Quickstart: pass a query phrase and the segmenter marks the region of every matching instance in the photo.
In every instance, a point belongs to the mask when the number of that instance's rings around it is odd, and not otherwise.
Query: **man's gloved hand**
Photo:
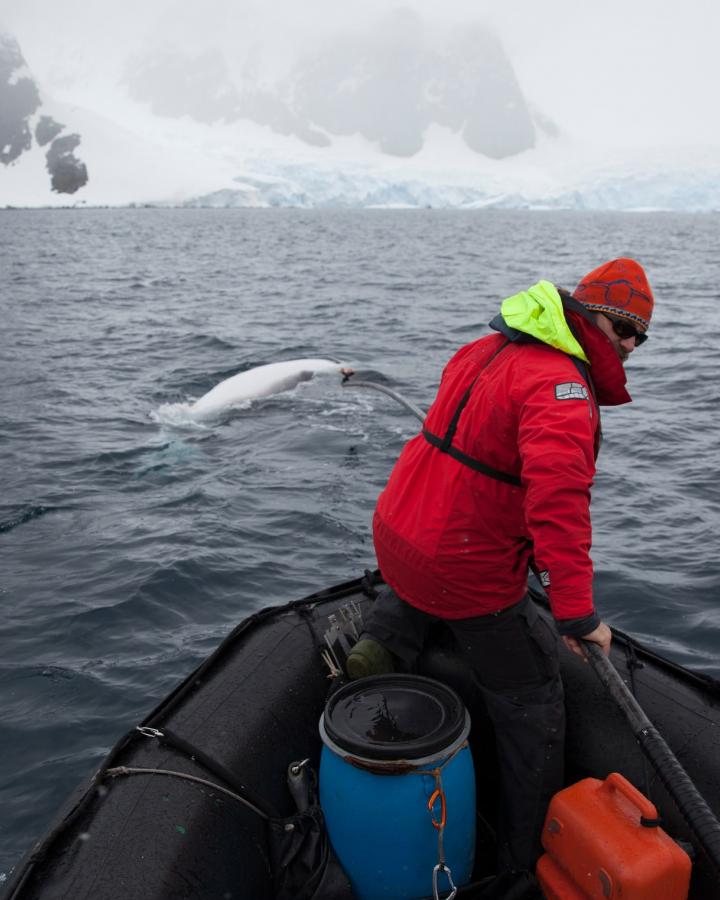
[[[587,661],[582,642],[587,641],[598,644],[605,656],[609,656],[612,634],[610,628],[601,622],[599,626],[589,633],[580,638],[576,638],[568,636],[563,636],[563,640],[567,648]]]

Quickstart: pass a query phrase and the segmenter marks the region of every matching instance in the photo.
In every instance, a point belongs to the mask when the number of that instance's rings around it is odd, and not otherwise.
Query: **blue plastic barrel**
[[[349,878],[358,900],[420,900],[433,894],[433,871],[439,862],[439,830],[433,823],[441,824],[444,793],[445,823],[442,832],[445,862],[457,887],[471,881],[475,847],[475,785],[472,758],[467,742],[471,719],[457,694],[444,684],[417,675],[391,674],[360,679],[343,687],[330,698],[319,724],[323,743],[319,780],[320,798],[331,843]],[[440,896],[446,896],[450,884],[446,875],[438,873]]]

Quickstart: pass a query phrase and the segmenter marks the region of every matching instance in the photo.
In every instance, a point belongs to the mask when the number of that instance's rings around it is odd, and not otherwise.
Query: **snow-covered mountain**
[[[41,39],[27,27],[28,50],[20,47],[14,35],[0,28],[0,206],[167,204],[200,206],[409,207],[477,208],[486,206],[615,209],[720,209],[720,155],[711,150],[651,151],[637,149],[610,153],[579,145],[532,105],[510,59],[493,30],[472,21],[437,29],[410,8],[381,12],[363,25],[298,37],[294,51],[254,39],[252,18],[225,19],[235,7],[224,0],[212,0],[207,16],[213,27],[181,18],[186,9],[178,0],[163,0],[152,28],[103,47],[78,37],[73,47]]]
[[[360,135],[377,146],[381,153],[407,158],[422,150],[426,129],[435,122],[458,134],[472,150],[492,158],[505,158],[535,146],[536,127],[509,60],[498,40],[481,25],[452,30],[440,38],[428,36],[419,15],[406,8],[390,12],[365,31],[341,33],[303,54],[275,84],[263,83],[249,63],[235,80],[221,48],[214,47],[193,53],[181,47],[135,54],[125,76],[131,97],[149,104],[157,115],[176,117],[186,115],[200,123],[248,121],[267,126],[276,134],[293,135],[313,147],[331,147],[334,137]]]

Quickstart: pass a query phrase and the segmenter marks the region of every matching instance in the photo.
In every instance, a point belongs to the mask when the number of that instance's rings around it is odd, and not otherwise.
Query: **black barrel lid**
[[[375,760],[418,759],[435,755],[451,746],[461,735],[466,723],[466,712],[460,697],[448,686],[429,678],[406,674],[391,674],[367,677],[347,684],[330,697],[323,715],[326,736],[342,751]]]

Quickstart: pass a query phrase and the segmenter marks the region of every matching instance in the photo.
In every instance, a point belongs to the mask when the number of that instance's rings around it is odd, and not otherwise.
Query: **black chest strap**
[[[465,391],[455,410],[444,436],[440,437],[424,428],[422,434],[428,443],[470,468],[496,480],[521,487],[522,482],[518,476],[498,470],[454,447],[453,442],[461,415],[470,398],[473,389],[482,372],[498,354],[512,343],[541,342],[508,326],[499,314],[490,324],[505,337],[506,341],[496,349]],[[600,411],[593,382],[587,365],[574,356],[570,356],[580,375],[589,386],[592,397],[591,402],[594,406],[598,417],[598,426],[595,433],[594,446],[594,455],[597,460],[602,438]]]
[[[423,429],[423,435],[430,444],[470,468],[496,480],[517,486],[521,486],[522,483],[519,477],[501,471],[493,468],[487,465],[481,461],[464,453],[453,446],[445,448],[443,445],[443,440],[426,429]]]
[[[496,480],[517,486],[522,485],[519,477],[496,469],[454,447],[452,443],[457,429],[460,417],[470,398],[473,389],[482,372],[500,352],[510,345],[511,341],[505,341],[491,355],[486,363],[467,388],[459,402],[443,437],[436,435],[424,428],[422,432],[425,439],[434,447],[472,469]]]

